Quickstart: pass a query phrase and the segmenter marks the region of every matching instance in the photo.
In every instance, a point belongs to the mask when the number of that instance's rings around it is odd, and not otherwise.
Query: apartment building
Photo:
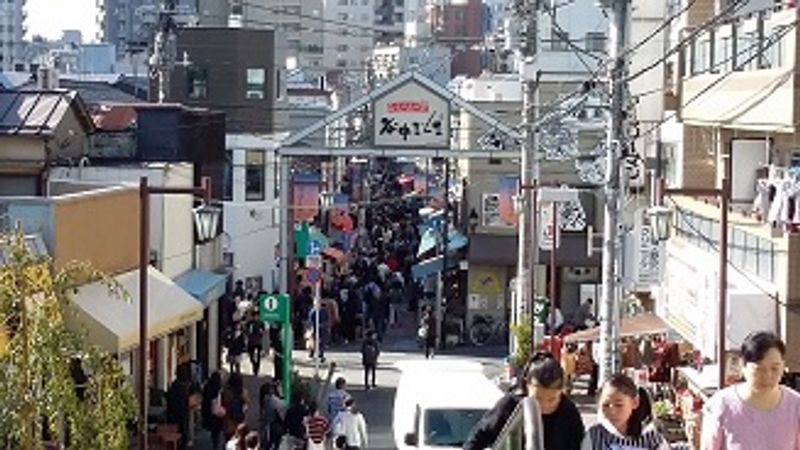
[[[375,29],[376,12],[374,0],[326,0],[324,10],[324,21],[322,25],[325,37],[324,58],[324,66],[329,71],[354,74],[354,78],[366,78],[362,75],[366,69],[378,35]],[[363,76],[358,77],[359,73]]]
[[[723,178],[730,180],[732,187],[728,250],[728,332],[725,349],[734,352],[746,334],[756,329],[774,330],[787,341],[787,361],[791,371],[800,371],[800,318],[794,310],[800,302],[800,237],[798,225],[796,185],[800,168],[797,125],[800,113],[796,97],[798,60],[796,22],[799,11],[792,5],[770,5],[766,8],[735,15],[712,29],[705,29],[685,45],[674,70],[669,72],[677,84],[671,95],[680,114],[680,121],[672,121],[661,131],[664,142],[665,176],[669,187],[719,187]],[[706,356],[714,357],[718,345],[714,332],[719,319],[716,285],[720,242],[720,210],[715,199],[671,196],[664,201],[673,208],[675,235],[667,244],[664,273],[657,295],[657,312]],[[698,25],[725,5],[691,11],[682,19],[685,26]],[[676,29],[672,39],[687,31]]]
[[[26,14],[24,10],[25,0],[12,0],[8,1],[0,2],[0,71],[21,71],[26,69],[22,60],[23,38],[26,32],[25,24]]]

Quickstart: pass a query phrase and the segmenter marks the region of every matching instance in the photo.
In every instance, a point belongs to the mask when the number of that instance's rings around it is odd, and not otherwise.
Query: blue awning
[[[441,255],[421,262],[413,266],[412,267],[412,277],[415,279],[420,279],[435,275],[443,270],[443,258]],[[459,267],[459,262],[456,258],[450,257],[448,260],[448,271]]]
[[[178,277],[174,282],[207,307],[214,301],[225,295],[227,275],[219,274],[202,270],[192,270]]]
[[[442,270],[443,266],[443,256],[438,256],[433,258],[426,260],[412,266],[412,275],[414,279],[422,279],[436,274]]]

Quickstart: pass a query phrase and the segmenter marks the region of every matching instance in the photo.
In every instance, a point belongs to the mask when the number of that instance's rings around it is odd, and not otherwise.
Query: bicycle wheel
[[[492,335],[492,331],[490,327],[487,323],[483,322],[477,322],[472,324],[470,328],[470,339],[473,344],[477,346],[483,346],[488,342]]]

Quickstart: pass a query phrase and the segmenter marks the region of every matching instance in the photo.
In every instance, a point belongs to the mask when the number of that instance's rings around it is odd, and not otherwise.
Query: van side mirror
[[[418,444],[418,438],[416,434],[414,433],[407,433],[404,437],[404,443],[409,446],[417,446]]]

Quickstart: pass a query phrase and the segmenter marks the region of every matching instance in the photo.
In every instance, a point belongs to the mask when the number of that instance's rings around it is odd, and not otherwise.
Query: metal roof
[[[77,93],[72,91],[43,90],[0,91],[0,135],[21,135],[44,136],[51,135],[69,110],[73,110],[79,119],[90,132],[93,127],[91,119],[83,103]]]

